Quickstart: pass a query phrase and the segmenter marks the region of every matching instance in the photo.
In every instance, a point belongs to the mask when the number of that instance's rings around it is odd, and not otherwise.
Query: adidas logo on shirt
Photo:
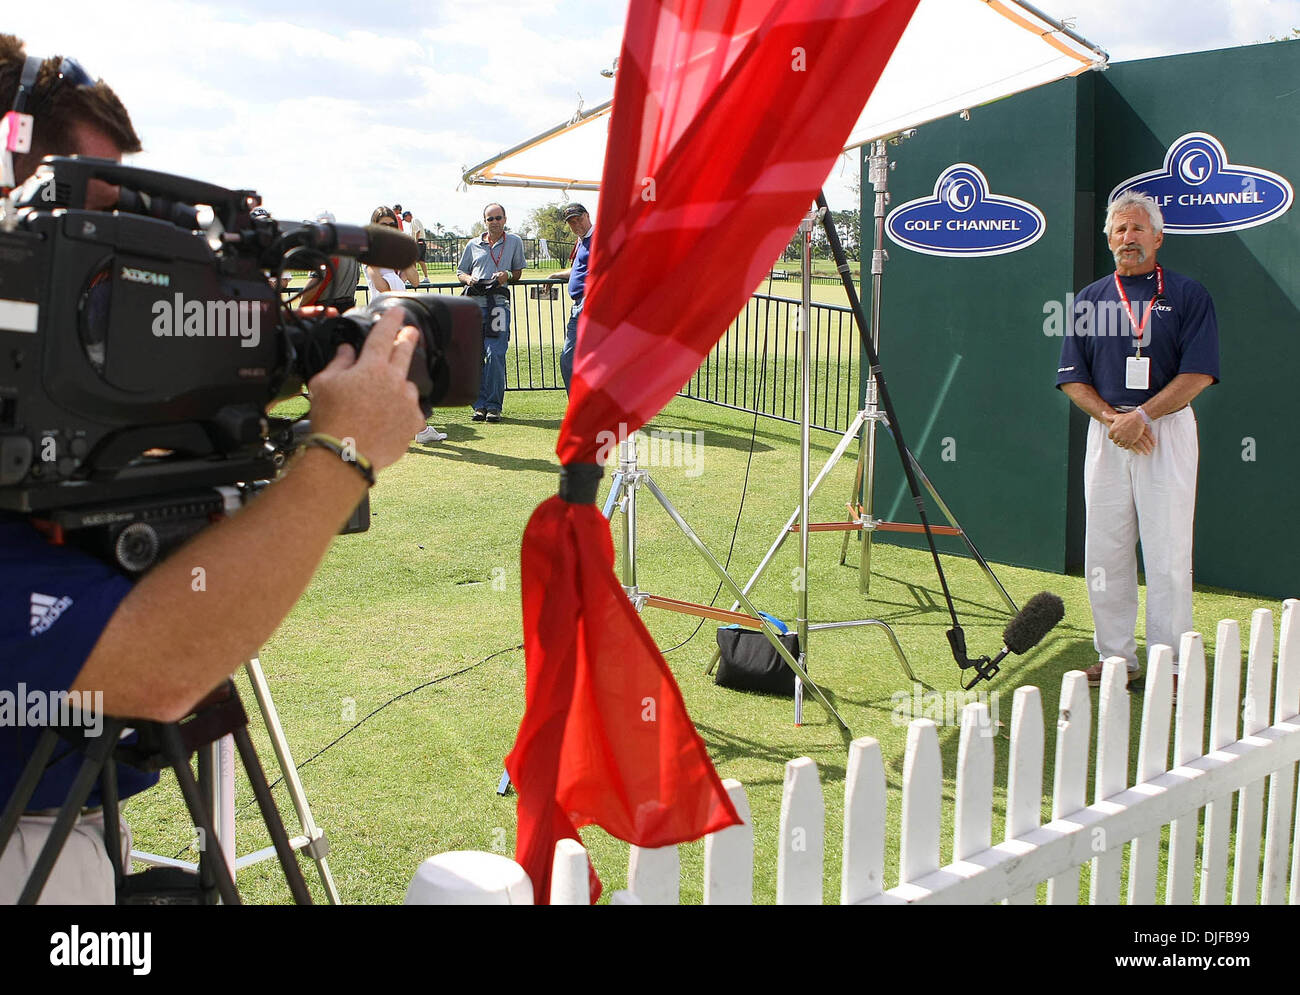
[[[45,633],[74,602],[70,597],[56,598],[52,596],[33,592],[31,596],[30,607],[30,616],[31,636],[35,636]]]

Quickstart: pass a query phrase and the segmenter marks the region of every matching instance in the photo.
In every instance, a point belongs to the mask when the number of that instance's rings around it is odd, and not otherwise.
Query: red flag
[[[659,411],[691,375],[768,270],[816,196],[916,5],[915,0],[631,0],[619,66],[590,275],[579,332],[570,402],[556,448],[571,481]],[[516,858],[530,875],[538,901],[548,901],[554,843],[590,823],[642,848],[689,841],[739,821],[690,721],[671,673],[615,577],[609,527],[594,503],[594,486],[577,487],[538,506],[525,533],[522,558],[524,622],[528,672],[525,714],[507,766],[519,796]],[[601,888],[592,871],[592,901]]]

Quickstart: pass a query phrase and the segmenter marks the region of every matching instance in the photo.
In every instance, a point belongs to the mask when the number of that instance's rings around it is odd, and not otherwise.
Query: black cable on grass
[[[747,489],[756,441],[756,433],[759,410],[765,384],[765,365],[767,356],[768,334],[765,326],[762,353],[759,366],[759,376],[754,398],[754,417],[751,432],[751,439],[742,490],[727,556],[723,568],[725,572],[729,567],[738,534],[738,530],[747,493]],[[697,635],[706,619],[702,616],[691,634],[674,646],[661,652],[664,656],[685,646]],[[723,586],[723,581],[719,580],[717,587],[709,603],[709,607],[714,606]],[[769,293],[771,278],[769,275]]]
[[[523,643],[499,650],[461,670],[427,681],[395,696],[376,708],[306,760],[296,765],[296,770],[301,770],[334,746],[376,715],[397,701],[423,689],[469,672],[483,665],[496,657],[506,653],[524,649]],[[283,776],[268,786],[273,789],[282,782]]]
[[[503,654],[524,649],[523,643],[499,650],[480,660],[462,669],[425,682],[395,696],[376,708],[306,760],[295,765],[295,770],[300,771],[317,759],[376,715],[394,703],[421,690],[467,673]],[[283,774],[268,785],[269,789],[273,790],[285,780]],[[242,811],[257,803],[254,797],[238,809]],[[178,859],[191,847],[187,845],[174,856]]]

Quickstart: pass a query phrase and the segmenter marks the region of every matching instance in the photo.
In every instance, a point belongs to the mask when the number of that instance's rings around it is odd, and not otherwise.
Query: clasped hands
[[[1150,427],[1145,421],[1140,411],[1136,410],[1124,413],[1112,413],[1102,418],[1108,427],[1108,438],[1115,444],[1121,448],[1146,455],[1152,452],[1156,444],[1156,439]]]

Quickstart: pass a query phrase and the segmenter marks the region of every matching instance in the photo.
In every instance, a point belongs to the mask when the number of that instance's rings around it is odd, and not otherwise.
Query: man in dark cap
[[[572,300],[572,308],[566,327],[565,339],[560,361],[561,373],[567,394],[570,389],[573,368],[578,320],[582,311],[594,226],[587,210],[582,204],[574,202],[566,205],[563,210],[563,217],[576,239],[570,268],[551,275],[551,280],[568,280],[568,292]]]

